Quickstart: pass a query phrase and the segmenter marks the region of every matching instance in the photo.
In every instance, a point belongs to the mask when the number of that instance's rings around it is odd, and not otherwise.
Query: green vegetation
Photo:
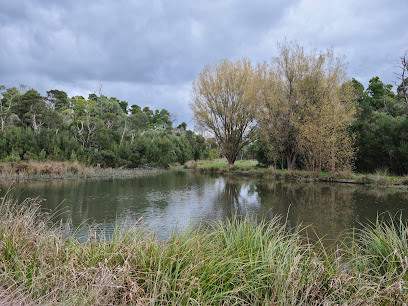
[[[332,252],[325,251],[320,243],[308,244],[303,237],[300,229],[288,230],[277,217],[268,223],[236,218],[224,223],[215,223],[180,233],[173,233],[168,241],[161,241],[137,227],[126,231],[119,227],[112,238],[108,240],[91,232],[85,244],[65,236],[63,226],[50,225],[51,214],[43,213],[36,201],[28,199],[21,204],[7,198],[0,203],[0,277],[3,297],[8,294],[12,295],[13,301],[23,300],[28,303],[76,305],[93,304],[247,304],[337,304],[341,303],[358,304],[401,304],[408,299],[408,265],[405,257],[408,252],[407,225],[400,220],[384,223],[378,222],[350,236],[351,247],[344,246]]]
[[[228,167],[228,162],[218,160],[199,160],[201,161],[197,161],[197,166],[198,168],[202,168],[215,167],[224,168]],[[252,167],[256,166],[259,162],[252,160],[239,160],[234,163],[234,166],[239,167]]]
[[[152,111],[147,107],[142,108],[137,105],[132,105],[129,109],[127,101],[120,101],[114,97],[108,98],[101,94],[90,94],[87,100],[79,95],[69,98],[65,92],[58,90],[49,90],[45,98],[33,89],[0,86],[0,117],[1,121],[0,138],[0,160],[5,162],[50,161],[65,161],[78,162],[88,166],[136,168],[143,165],[160,166],[166,167],[170,164],[183,164],[188,160],[208,157],[211,149],[204,137],[197,135],[186,129],[186,124],[182,123],[179,127],[173,128],[169,112],[165,109]]]
[[[374,77],[369,82],[368,88],[364,91],[364,87],[358,81],[353,80],[356,88],[360,90],[360,97],[358,101],[359,109],[359,113],[352,127],[352,129],[356,135],[356,145],[358,149],[355,164],[358,170],[366,172],[373,172],[377,170],[384,169],[389,172],[400,175],[408,174],[408,115],[406,111],[406,103],[401,94],[395,94],[392,90],[392,85],[384,84],[378,77]]]

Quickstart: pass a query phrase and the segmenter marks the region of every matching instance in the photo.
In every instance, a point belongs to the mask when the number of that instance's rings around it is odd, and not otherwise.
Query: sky
[[[268,61],[277,54],[277,43],[286,39],[323,50],[331,47],[339,55],[345,56],[348,63],[348,77],[358,79],[365,87],[373,76],[379,76],[383,82],[395,85],[398,60],[408,49],[408,0],[329,0],[219,0],[166,0],[89,0],[85,1],[71,0],[1,0],[0,11],[0,83],[9,87],[24,84],[46,96],[46,91],[53,89],[63,90],[70,96],[81,95],[87,98],[89,93],[98,93],[100,88],[104,95],[154,109],[167,109],[173,116],[175,126],[184,121],[191,130],[194,125],[190,108],[192,82],[206,65],[213,65],[222,59],[248,58],[255,62]]]

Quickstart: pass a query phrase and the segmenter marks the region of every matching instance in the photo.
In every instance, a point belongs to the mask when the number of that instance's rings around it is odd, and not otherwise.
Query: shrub
[[[213,160],[218,158],[220,157],[219,154],[216,149],[212,149],[209,151],[208,158],[209,160]]]

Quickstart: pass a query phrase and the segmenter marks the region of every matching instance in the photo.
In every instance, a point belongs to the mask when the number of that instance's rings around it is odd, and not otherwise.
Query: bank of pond
[[[345,234],[349,237],[348,243],[342,243],[331,249],[324,248],[320,240],[313,243],[304,238],[302,227],[289,227],[283,218],[275,217],[266,222],[247,218],[233,217],[223,222],[208,222],[182,231],[174,232],[166,239],[162,240],[136,226],[124,230],[119,223],[108,240],[104,234],[91,234],[83,241],[67,236],[63,223],[53,223],[53,215],[42,211],[37,200],[16,201],[6,196],[0,203],[0,278],[3,288],[0,292],[1,299],[15,302],[70,305],[111,304],[172,304],[176,305],[193,304],[345,304],[403,304],[408,301],[408,230],[406,222],[399,218],[376,222]]]
[[[212,174],[236,177],[261,178],[268,180],[297,182],[301,181],[308,182],[321,182],[355,184],[370,185],[384,187],[395,186],[405,188],[408,184],[408,176],[398,176],[389,174],[387,170],[379,170],[374,173],[368,174],[345,171],[333,173],[321,171],[292,170],[278,169],[272,166],[266,167],[259,166],[257,161],[253,160],[244,160],[238,161],[232,166],[228,166],[228,163],[222,160],[211,161],[203,160],[197,161],[188,161],[182,167],[178,164],[164,167],[159,167],[141,166],[137,168],[106,168],[86,166],[77,162],[61,161],[55,161],[39,162],[35,161],[19,162],[0,162],[0,181],[27,180],[62,179],[97,178],[134,177],[142,175],[159,173],[165,170],[171,170],[180,171],[183,169],[193,169],[205,174]]]
[[[320,182],[367,185],[383,187],[396,186],[405,188],[408,184],[408,176],[398,176],[389,174],[387,170],[378,170],[373,173],[368,174],[360,173],[356,173],[349,171],[342,171],[333,173],[322,171],[290,170],[276,168],[272,166],[266,167],[262,167],[258,165],[257,161],[250,160],[248,161],[239,161],[230,167],[226,162],[202,161],[186,163],[185,168],[198,169],[201,173],[254,178],[263,178],[268,180],[297,182],[301,181],[308,182]]]

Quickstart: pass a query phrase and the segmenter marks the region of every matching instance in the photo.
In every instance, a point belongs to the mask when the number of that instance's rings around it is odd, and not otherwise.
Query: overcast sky
[[[304,45],[312,44],[320,49],[333,47],[335,51],[346,56],[349,76],[357,79],[367,86],[370,77],[378,76],[386,83],[395,84],[398,59],[408,50],[408,0],[298,0],[234,0],[216,1],[156,0],[97,0],[78,1],[70,0],[2,0],[0,7],[0,85],[13,86],[25,84],[45,94],[47,90],[54,89],[65,90],[69,96],[82,95],[87,98],[89,93],[97,92],[100,85],[104,95],[155,109],[167,108],[176,117],[176,124],[184,121],[193,129],[192,116],[188,106],[192,81],[207,64],[213,64],[223,58],[234,59],[244,56],[254,61],[270,60],[276,53],[276,43],[284,39],[295,40]]]

